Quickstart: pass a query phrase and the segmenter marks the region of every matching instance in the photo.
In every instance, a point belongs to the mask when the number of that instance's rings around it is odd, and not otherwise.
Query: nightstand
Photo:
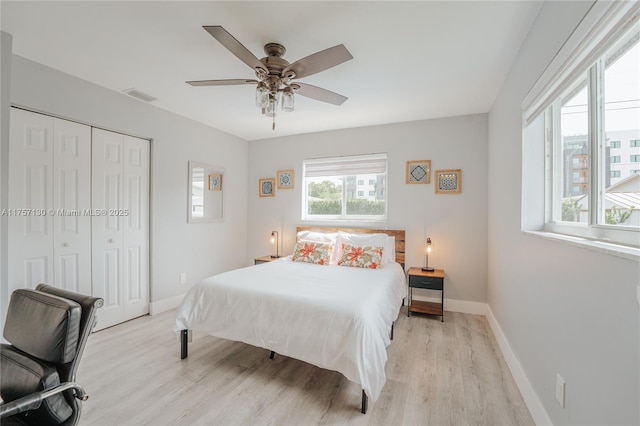
[[[279,258],[280,257],[272,257],[271,255],[268,255],[264,256],[258,257],[254,259],[254,264],[256,265],[264,263],[270,262]]]
[[[433,271],[424,271],[419,267],[411,267],[408,272],[408,289],[409,291],[407,316],[410,316],[411,312],[415,312],[441,316],[441,321],[444,322],[444,312],[443,308],[444,302],[444,283],[445,271],[441,269],[436,269]],[[418,288],[441,291],[441,302],[439,303],[412,300],[412,288]]]

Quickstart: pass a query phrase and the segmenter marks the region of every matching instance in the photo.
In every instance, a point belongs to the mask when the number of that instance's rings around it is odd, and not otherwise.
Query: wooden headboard
[[[330,233],[341,231],[351,233],[383,233],[395,237],[395,242],[396,262],[400,263],[404,269],[405,259],[405,230],[372,229],[366,228],[351,228],[333,227],[311,226],[298,226],[296,229],[296,233],[302,231],[314,231]]]

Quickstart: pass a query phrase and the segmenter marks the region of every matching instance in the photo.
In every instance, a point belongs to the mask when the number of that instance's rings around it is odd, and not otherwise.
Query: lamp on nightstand
[[[272,231],[271,236],[271,241],[272,245],[275,241],[276,247],[276,255],[271,255],[271,258],[277,258],[281,257],[279,255],[279,236],[277,231]]]
[[[431,238],[427,236],[425,247],[425,265],[426,266],[422,267],[422,271],[426,271],[425,272],[429,271],[434,271],[434,268],[428,266],[428,257],[432,250],[432,245]]]

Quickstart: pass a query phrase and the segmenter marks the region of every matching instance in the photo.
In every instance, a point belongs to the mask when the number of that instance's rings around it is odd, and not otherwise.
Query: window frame
[[[562,137],[560,133],[560,113],[562,98],[583,78],[584,74],[573,75],[573,80],[564,83],[564,91],[544,111],[545,143],[545,179],[547,183],[544,193],[545,211],[543,230],[547,232],[569,235],[639,247],[640,227],[620,225],[610,225],[605,223],[604,192],[605,175],[607,171],[606,157],[604,153],[606,144],[604,122],[604,90],[603,85],[605,69],[604,53],[587,69],[588,111],[588,131],[587,140],[589,160],[588,175],[589,188],[587,192],[588,201],[587,212],[588,219],[586,223],[561,221],[557,220],[561,215],[560,199],[557,194],[562,192],[562,181],[555,176],[560,172],[559,164],[562,160]],[[621,156],[609,156],[609,164],[620,164]],[[607,50],[618,42],[624,37],[620,37],[607,44]]]
[[[640,226],[611,225],[605,224],[604,193],[605,176],[608,171],[606,160],[606,143],[603,126],[604,104],[590,111],[588,145],[591,153],[589,167],[589,218],[587,223],[558,222],[551,219],[557,206],[552,203],[552,190],[559,184],[553,178],[554,169],[549,157],[553,150],[553,132],[548,123],[554,114],[552,106],[560,97],[567,94],[569,88],[588,72],[589,78],[589,104],[595,105],[603,85],[598,79],[604,72],[603,58],[615,44],[625,39],[628,34],[637,31],[640,8],[637,3],[625,2],[596,2],[522,101],[523,122],[522,229],[526,232],[537,232],[578,237],[589,245],[606,244],[616,244],[633,247],[632,251],[640,248]],[[545,152],[540,158],[537,170],[529,166],[525,160],[530,153]],[[535,175],[541,179],[535,184]],[[537,212],[528,207],[538,207]],[[555,203],[561,203],[561,197]]]
[[[387,153],[375,153],[373,154],[367,154],[320,158],[308,159],[303,160],[302,171],[302,183],[301,187],[302,194],[301,217],[302,221],[319,222],[386,222],[388,215],[388,182],[388,157]],[[307,210],[308,187],[307,164],[314,163],[319,161],[328,162],[333,162],[338,168],[341,161],[346,163],[352,160],[357,160],[360,159],[367,159],[384,161],[383,171],[375,173],[360,173],[360,175],[374,174],[383,175],[384,183],[384,190],[379,194],[384,197],[384,213],[381,215],[350,215],[346,213],[348,197],[347,184],[347,177],[357,175],[353,173],[345,174],[326,175],[333,177],[342,177],[342,214],[338,215],[317,215],[309,214]],[[358,193],[363,192],[362,197],[364,197],[365,188],[359,190],[355,189],[357,197],[359,197]],[[358,179],[355,184],[358,185]]]

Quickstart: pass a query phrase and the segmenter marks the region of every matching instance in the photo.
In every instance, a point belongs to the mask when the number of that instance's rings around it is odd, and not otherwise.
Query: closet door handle
[[[64,242],[63,245],[63,247],[68,247],[71,245],[67,242]]]
[[[114,241],[113,237],[112,239],[111,237],[109,240],[108,238],[108,243],[113,243]]]

